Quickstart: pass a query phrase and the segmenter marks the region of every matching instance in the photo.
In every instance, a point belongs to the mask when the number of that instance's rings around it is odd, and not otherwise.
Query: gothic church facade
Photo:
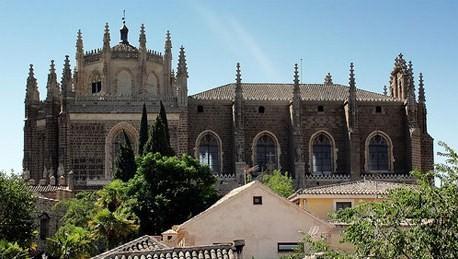
[[[188,75],[184,47],[180,48],[176,73],[172,68],[172,45],[170,33],[166,34],[164,54],[146,48],[145,27],[141,26],[138,47],[131,45],[128,39],[128,27],[122,24],[119,43],[112,47],[109,27],[106,23],[102,48],[84,52],[82,33],[78,31],[76,45],[76,66],[72,72],[69,57],[65,58],[61,82],[57,82],[56,70],[52,60],[48,77],[46,98],[41,101],[32,65],[27,80],[25,103],[24,154],[23,164],[24,176],[32,185],[67,185],[76,190],[97,189],[111,180],[115,158],[122,140],[122,131],[126,132],[136,151],[142,107],[146,103],[150,125],[159,112],[159,101],[163,102],[166,108],[172,146],[178,154],[188,153],[209,166],[217,178],[220,190],[224,192],[244,183],[247,174],[255,175],[277,168],[290,173],[300,187],[366,178],[409,182],[415,180],[408,174],[412,169],[429,170],[433,169],[433,140],[427,131],[425,98],[423,78],[419,74],[418,97],[416,93],[412,63],[407,63],[401,54],[396,58],[388,89],[381,94],[358,89],[352,63],[350,69],[349,86],[334,84],[329,73],[322,84],[300,84],[296,65],[292,83],[279,84],[259,83],[243,83],[239,63],[237,67],[235,82],[189,96],[187,83]]]

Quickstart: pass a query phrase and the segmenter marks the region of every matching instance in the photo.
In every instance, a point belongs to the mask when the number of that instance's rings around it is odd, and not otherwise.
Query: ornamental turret
[[[349,95],[348,99],[349,111],[349,128],[353,129],[353,128],[357,127],[357,92],[355,76],[354,71],[354,67],[353,63],[350,64],[349,85]]]
[[[34,71],[33,66],[31,63],[29,67],[29,72],[27,80],[26,88],[25,107],[25,116],[30,118],[29,113],[32,110],[30,109],[32,106],[38,109],[38,105],[40,104],[40,100],[38,88],[37,81],[34,75]]]
[[[292,117],[292,124],[295,131],[301,126],[301,92],[299,82],[299,77],[298,66],[296,63],[294,66],[294,81],[293,90],[292,111],[291,110]]]
[[[139,42],[139,50],[142,51],[146,51],[146,39],[145,28],[144,24],[142,24],[140,29]]]
[[[326,73],[328,74],[326,75],[324,81],[324,85],[327,86],[333,85],[332,77],[330,73]]]
[[[166,36],[166,38],[164,48],[163,65],[164,63],[163,73],[165,96],[172,96],[174,95],[174,91],[172,91],[171,79],[172,63],[172,45],[170,33],[171,32],[167,31]]]
[[[62,110],[66,112],[66,105],[69,101],[67,100],[73,97],[72,82],[72,73],[70,65],[69,57],[67,54],[65,57],[63,70],[62,74],[61,85],[61,91],[63,100],[62,101]]]
[[[185,50],[183,46],[181,46],[180,49],[179,57],[178,61],[176,78],[178,95],[178,102],[179,106],[186,106],[187,104],[187,99],[188,89],[187,84],[188,74],[186,60]]]
[[[54,60],[51,60],[50,68],[48,76],[47,85],[47,100],[48,102],[57,101],[59,98],[60,93],[59,92],[59,87],[57,81],[57,76],[55,71],[55,67]]]

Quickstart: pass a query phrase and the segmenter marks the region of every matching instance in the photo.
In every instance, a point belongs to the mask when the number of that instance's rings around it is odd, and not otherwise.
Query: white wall
[[[205,245],[217,242],[231,242],[237,239],[245,239],[244,258],[251,259],[252,257],[262,259],[278,258],[277,247],[277,242],[297,242],[302,240],[304,233],[308,233],[312,229],[319,227],[320,232],[328,232],[332,229],[330,225],[310,216],[304,211],[292,203],[286,202],[264,190],[258,184],[245,190],[228,200],[181,225],[179,232],[184,231],[186,238],[186,246],[193,245]],[[253,205],[253,196],[263,196],[263,205]]]

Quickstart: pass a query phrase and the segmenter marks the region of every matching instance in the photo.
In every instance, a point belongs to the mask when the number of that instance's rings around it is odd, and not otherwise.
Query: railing
[[[306,174],[305,177],[306,180],[349,180],[351,177],[351,175],[347,174]]]
[[[361,178],[371,180],[403,180],[403,181],[407,180],[411,180],[411,181],[415,180],[415,177],[410,174],[394,173],[363,173],[365,174],[361,174]]]

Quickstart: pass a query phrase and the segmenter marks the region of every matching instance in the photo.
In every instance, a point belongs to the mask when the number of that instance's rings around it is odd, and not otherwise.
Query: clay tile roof
[[[113,258],[120,254],[128,254],[138,252],[154,251],[156,250],[169,248],[169,247],[152,236],[145,235],[143,236],[131,241],[117,247],[92,258]]]
[[[405,187],[409,187],[414,186],[408,184],[392,182],[377,181],[367,180],[362,180],[358,181],[348,182],[321,186],[298,190],[297,194],[302,195],[306,194],[307,195],[386,195],[391,190],[396,188]]]
[[[29,190],[33,191],[31,192],[39,193],[54,192],[60,190],[69,190],[67,189],[69,188],[60,186],[44,185],[28,185]]]
[[[243,96],[245,100],[254,100],[285,101],[292,100],[293,94],[293,84],[287,84],[255,83],[243,83],[242,86]],[[302,100],[325,101],[343,101],[348,98],[349,87],[347,86],[336,84],[331,85],[317,84],[301,84],[300,87]],[[229,84],[211,89],[191,96],[191,98],[199,100],[232,100],[235,95],[235,84]],[[360,89],[357,89],[357,100],[364,101],[392,101],[397,102],[398,100],[393,97]]]
[[[230,244],[215,244],[217,245],[201,246],[191,247],[175,248],[163,249],[151,251],[137,252],[128,252],[118,253],[102,257],[93,257],[95,258],[118,259],[135,259],[146,258],[157,259],[161,258],[174,259],[196,259],[200,258],[211,259],[220,259],[224,258],[231,259],[235,259],[236,255],[235,248]]]

